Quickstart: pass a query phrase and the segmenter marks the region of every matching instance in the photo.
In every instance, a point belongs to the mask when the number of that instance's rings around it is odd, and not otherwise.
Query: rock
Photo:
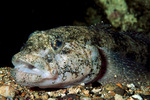
[[[132,98],[139,100],[143,100],[141,96],[139,95],[133,95]]]
[[[93,100],[89,97],[81,97],[80,100]]]
[[[107,92],[108,91],[109,92],[110,90],[112,94],[113,91],[115,94],[113,95],[117,94],[124,95],[125,92],[126,91],[117,85],[113,83],[109,83],[104,86],[104,90]]]
[[[50,98],[47,100],[57,100],[57,98]]]
[[[93,88],[92,91],[93,93],[97,93],[101,91],[103,89],[99,89]]]
[[[6,85],[4,85],[0,87],[0,95],[1,95],[5,97],[9,97],[14,98],[15,96],[16,90],[11,87],[12,86]]]
[[[7,98],[3,96],[0,96],[0,100],[7,100]]]
[[[115,89],[114,90],[115,93],[123,96],[125,92],[125,90],[119,87],[118,87]]]
[[[40,99],[40,97],[37,91],[36,93],[35,91],[34,95],[36,99]]]
[[[82,91],[81,90],[80,88],[70,87],[71,88],[67,88],[68,92],[68,94],[76,94]]]
[[[112,91],[118,87],[120,87],[113,83],[109,83],[104,86],[104,90],[108,91],[112,90]]]
[[[131,84],[127,84],[127,87],[133,90],[135,89],[135,86],[132,82]]]
[[[115,100],[126,100],[124,99],[123,98],[121,95],[117,94],[114,96]]]
[[[45,94],[41,96],[42,100],[47,100],[48,98],[48,94]]]
[[[76,94],[70,94],[65,96],[61,99],[64,100],[78,100],[80,97]]]

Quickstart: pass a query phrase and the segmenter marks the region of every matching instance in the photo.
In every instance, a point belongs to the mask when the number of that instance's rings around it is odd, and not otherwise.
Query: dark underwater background
[[[73,21],[76,19],[80,19],[80,16],[83,16],[84,13],[83,12],[87,9],[83,7],[86,6],[88,6],[88,4],[84,2],[88,0],[85,0],[82,1],[78,0],[62,0],[64,1],[58,0],[59,1],[52,0],[54,1],[46,2],[10,2],[2,3],[0,4],[4,6],[1,6],[0,13],[0,59],[0,66],[3,67],[5,66],[12,67],[14,66],[11,63],[11,59],[14,54],[20,51],[21,46],[25,43],[31,33],[37,30],[45,30],[56,27],[67,25],[73,25]]]
[[[43,1],[38,1],[34,2],[34,1],[27,2],[19,1],[21,2],[8,1],[6,2],[4,1],[0,3],[0,67],[6,67],[4,66],[13,67],[11,63],[11,59],[13,55],[20,51],[21,46],[23,46],[31,33],[37,30],[45,30],[61,26],[70,25],[90,25],[95,24],[101,22],[103,22],[107,24],[110,24],[118,30],[121,31],[133,30],[137,31],[142,32],[142,35],[146,37],[149,41],[150,33],[150,0],[119,0],[121,1],[117,3],[113,2],[116,0],[114,0],[103,2],[99,0],[52,0],[47,2]],[[115,8],[110,8],[113,7]]]

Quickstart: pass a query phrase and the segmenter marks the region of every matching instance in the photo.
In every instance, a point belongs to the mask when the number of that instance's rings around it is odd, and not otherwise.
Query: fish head
[[[74,85],[79,84],[83,82],[88,83],[94,80],[100,70],[101,60],[98,49],[91,43],[90,39],[86,41],[84,36],[82,36],[82,31],[80,35],[80,36],[75,37],[77,36],[72,37],[73,33],[68,35],[68,32],[62,27],[63,28],[54,29],[46,31],[37,31],[31,34],[25,45],[22,47],[21,51],[13,56],[12,61],[12,62],[15,67],[11,73],[17,83],[22,85],[31,87],[50,88],[63,88]],[[55,31],[58,30],[60,31]]]

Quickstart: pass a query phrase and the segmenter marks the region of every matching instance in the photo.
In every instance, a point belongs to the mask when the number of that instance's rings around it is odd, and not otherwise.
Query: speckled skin
[[[109,82],[132,82],[136,83],[137,81],[142,82],[150,79],[149,66],[148,60],[149,56],[149,49],[148,44],[138,39],[129,36],[129,35],[112,31],[108,25],[98,25],[100,24],[88,27],[84,26],[65,26],[52,29],[44,31],[37,31],[32,34],[29,38],[26,44],[19,53],[13,56],[12,62],[15,67],[11,74],[15,78],[18,83],[24,85],[32,87],[37,86],[43,88],[61,88],[78,84],[83,83],[81,82],[88,83],[97,81],[103,84]]]

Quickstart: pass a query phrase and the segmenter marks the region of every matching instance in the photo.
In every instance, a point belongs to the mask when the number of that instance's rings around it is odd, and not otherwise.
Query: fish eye
[[[61,49],[63,45],[63,40],[61,38],[57,38],[51,42],[51,46],[55,52],[56,51],[57,51]]]

